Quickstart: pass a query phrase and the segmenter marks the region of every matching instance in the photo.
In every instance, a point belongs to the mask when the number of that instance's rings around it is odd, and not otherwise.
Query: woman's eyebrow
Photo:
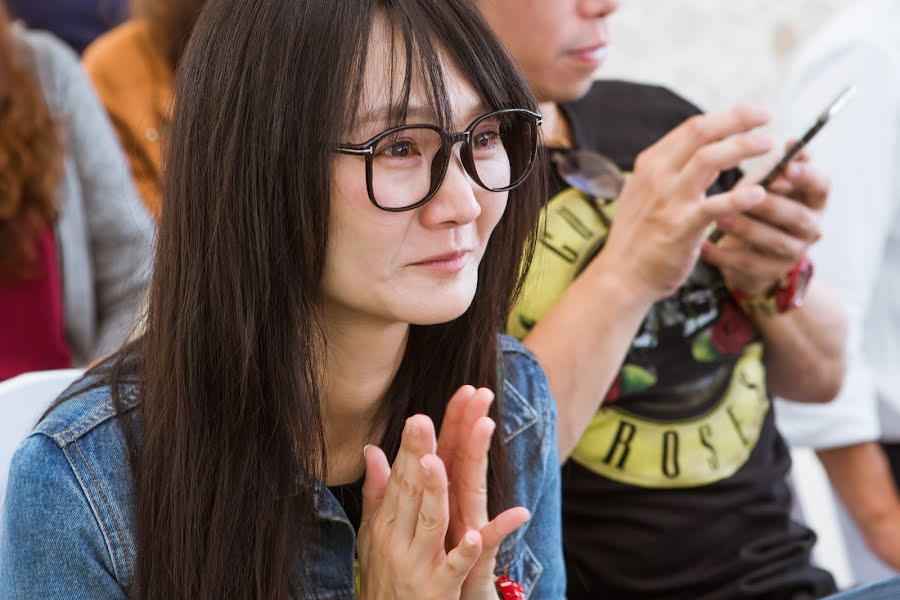
[[[357,121],[357,126],[364,127],[380,124],[387,124],[391,115],[405,115],[407,123],[411,121],[426,122],[433,121],[434,117],[433,111],[428,106],[415,104],[407,105],[399,104],[389,105],[385,103],[365,111]]]
[[[410,124],[419,123],[433,123],[435,119],[434,111],[429,107],[421,104],[411,104],[407,106],[400,104],[389,105],[385,103],[366,110],[357,121],[357,127],[362,128],[382,124],[387,124],[391,115],[398,115],[405,114],[405,122]],[[461,120],[458,125],[463,128],[482,115],[486,114],[489,110],[483,101],[479,101],[463,113],[466,118]]]

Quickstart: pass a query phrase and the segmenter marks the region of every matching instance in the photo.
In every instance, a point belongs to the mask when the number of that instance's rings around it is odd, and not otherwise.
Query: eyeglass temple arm
[[[357,155],[373,155],[373,149],[371,146],[367,147],[361,147],[347,146],[339,145],[334,148],[334,151],[344,154]]]

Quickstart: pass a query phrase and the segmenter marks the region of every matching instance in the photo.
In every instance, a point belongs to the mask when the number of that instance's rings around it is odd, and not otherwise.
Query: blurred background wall
[[[621,7],[611,20],[612,43],[609,61],[600,71],[599,77],[618,78],[665,84],[707,110],[724,108],[736,102],[760,102],[772,107],[784,69],[796,48],[841,7],[855,0],[621,0]]]

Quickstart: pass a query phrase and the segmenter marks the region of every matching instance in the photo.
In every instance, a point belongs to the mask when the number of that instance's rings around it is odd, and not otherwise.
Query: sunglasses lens
[[[625,179],[623,174],[616,164],[604,156],[596,152],[580,149],[554,153],[552,158],[559,174],[568,185],[593,197],[607,199],[616,199],[621,192]]]

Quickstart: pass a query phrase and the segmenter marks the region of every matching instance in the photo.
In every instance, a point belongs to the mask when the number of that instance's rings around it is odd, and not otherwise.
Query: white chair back
[[[0,382],[0,507],[4,501],[9,467],[15,451],[37,422],[42,414],[65,389],[84,373],[80,368],[63,370],[47,371],[28,373]]]

